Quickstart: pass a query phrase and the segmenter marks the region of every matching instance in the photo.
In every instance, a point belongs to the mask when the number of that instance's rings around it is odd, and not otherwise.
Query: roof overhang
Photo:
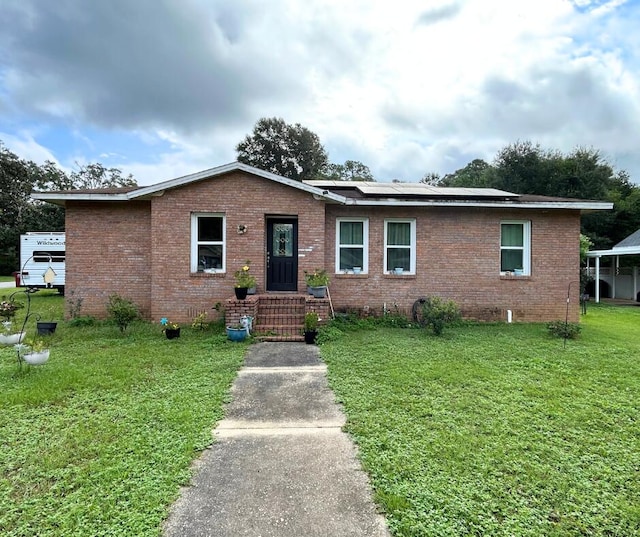
[[[627,247],[613,248],[609,250],[595,250],[587,252],[587,257],[595,257],[612,256],[635,255],[640,255],[640,246],[635,246],[631,247]]]
[[[36,192],[32,194],[31,198],[64,206],[68,201],[109,202],[126,202],[138,200],[148,200],[156,196],[162,196],[166,191],[197,182],[214,178],[234,172],[242,172],[309,193],[317,200],[351,206],[374,207],[443,207],[560,210],[578,210],[582,212],[613,209],[613,203],[585,200],[555,198],[545,199],[531,199],[512,193],[495,189],[432,187],[424,184],[408,183],[386,183],[316,180],[303,182],[290,179],[238,162],[228,164],[147,186],[117,191],[102,192],[98,190],[88,191]],[[345,190],[358,190],[362,197],[345,195],[339,193]]]
[[[498,208],[537,209],[547,210],[551,209],[558,210],[564,209],[585,211],[600,210],[609,210],[613,208],[613,203],[588,201],[582,202],[566,201],[568,202],[530,202],[518,201],[517,199],[500,201],[466,200],[455,200],[447,199],[439,200],[435,199],[431,200],[405,200],[391,199],[381,200],[357,199],[349,198],[347,204],[350,205],[367,206],[404,207],[465,207]]]

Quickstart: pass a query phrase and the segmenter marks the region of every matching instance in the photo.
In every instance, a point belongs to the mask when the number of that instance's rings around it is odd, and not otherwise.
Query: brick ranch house
[[[340,182],[319,180],[298,182],[236,162],[149,186],[39,193],[32,197],[66,207],[66,289],[76,298],[82,298],[82,313],[104,317],[107,297],[115,292],[138,303],[144,318],[157,321],[162,316],[183,324],[220,301],[231,323],[243,313],[252,314],[265,331],[287,333],[283,328],[267,327],[268,308],[277,309],[287,318],[285,302],[296,303],[289,324],[300,324],[300,313],[314,308],[326,319],[330,305],[328,299],[314,299],[306,294],[305,272],[323,268],[330,274],[331,305],[337,310],[352,308],[380,315],[384,307],[409,311],[418,298],[432,294],[456,301],[467,319],[506,320],[509,309],[515,321],[545,321],[564,318],[569,284],[579,279],[580,212],[613,208],[611,203],[515,194],[493,189],[439,188],[413,183]],[[233,298],[234,272],[250,260],[251,272],[257,279],[257,293],[240,302]],[[578,284],[571,288],[570,320],[579,320]]]

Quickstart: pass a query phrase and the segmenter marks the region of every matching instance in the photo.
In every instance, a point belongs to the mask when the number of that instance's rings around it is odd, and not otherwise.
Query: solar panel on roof
[[[445,187],[436,187],[420,183],[393,183],[336,181],[330,180],[314,180],[305,182],[315,187],[330,188],[343,188],[356,189],[366,195],[389,196],[414,196],[437,197],[455,197],[468,198],[489,197],[493,198],[498,197],[516,197],[519,195],[497,189],[489,188]]]

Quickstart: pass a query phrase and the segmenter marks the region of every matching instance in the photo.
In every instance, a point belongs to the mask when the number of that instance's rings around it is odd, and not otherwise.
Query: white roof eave
[[[560,209],[583,210],[604,210],[613,209],[613,203],[605,202],[520,202],[509,200],[504,201],[450,200],[382,200],[350,199],[348,205],[369,206],[420,207],[438,206],[436,207],[470,207],[493,208],[506,208],[504,207],[523,209]]]
[[[587,257],[591,257],[593,258],[598,257],[609,256],[632,255],[640,255],[640,246],[633,247],[629,247],[613,248],[609,250],[595,250],[587,252]]]

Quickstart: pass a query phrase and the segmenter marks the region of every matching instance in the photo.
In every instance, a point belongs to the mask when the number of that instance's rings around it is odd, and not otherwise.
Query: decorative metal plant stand
[[[22,342],[26,334],[26,326],[30,318],[34,317],[36,321],[40,321],[41,317],[38,313],[31,312],[31,294],[37,291],[34,289],[28,288],[25,290],[16,291],[9,296],[9,301],[13,301],[16,295],[23,294],[25,295],[27,304],[25,316],[18,334],[17,341],[13,345],[16,350],[16,354],[19,367],[21,368],[23,363],[28,363],[32,365],[40,365],[46,362],[49,356],[49,351],[47,348],[45,351],[33,353],[26,353],[25,351],[26,345]],[[25,359],[25,354],[34,354],[34,359]]]

